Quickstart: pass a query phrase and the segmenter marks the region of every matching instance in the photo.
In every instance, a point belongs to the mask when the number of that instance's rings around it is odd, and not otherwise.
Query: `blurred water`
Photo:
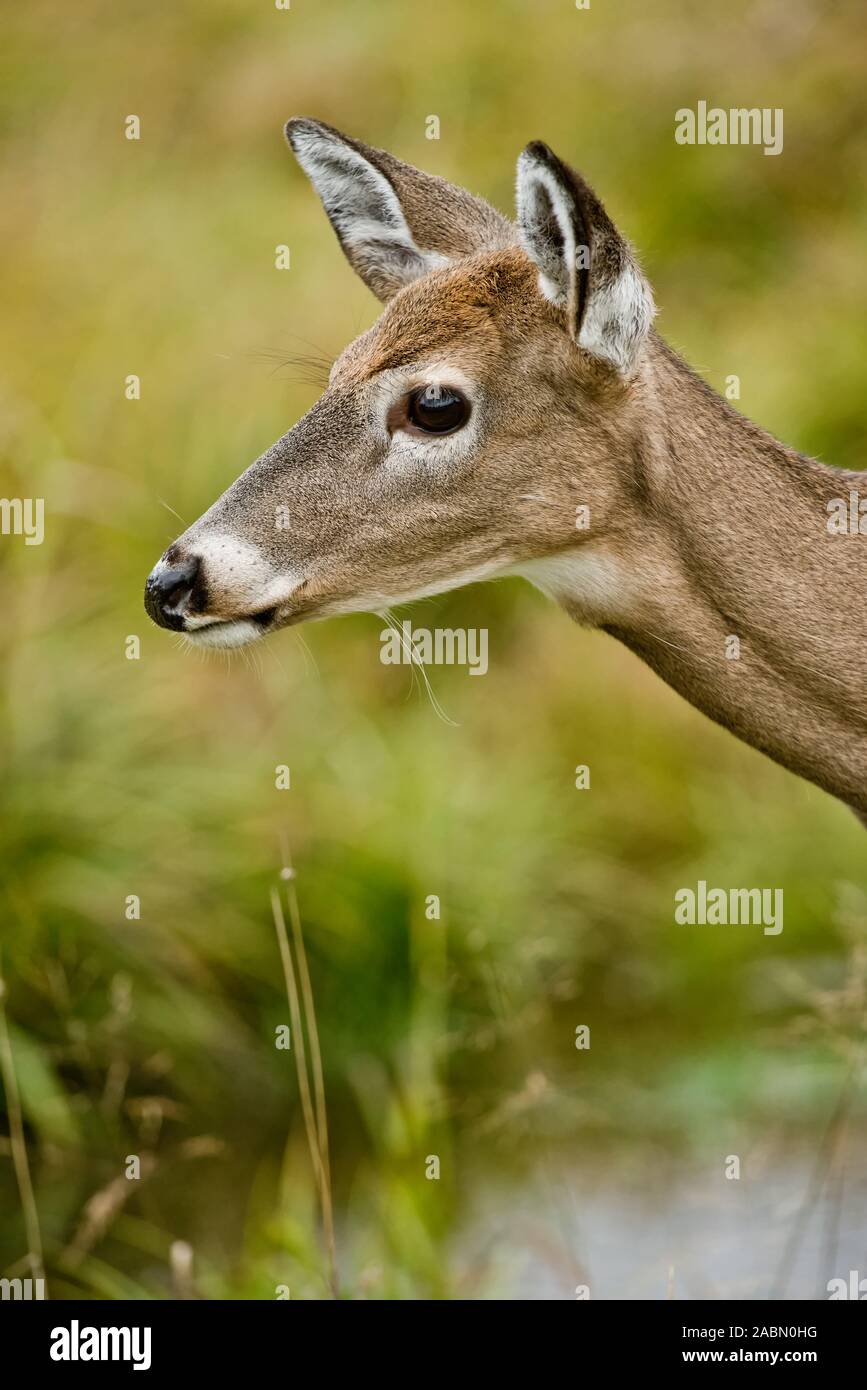
[[[859,1270],[859,1278],[867,1278],[867,1170],[854,1160],[826,1175],[813,1201],[810,1197],[815,1158],[806,1154],[763,1163],[755,1174],[744,1163],[740,1180],[725,1179],[722,1163],[712,1177],[697,1169],[668,1173],[651,1163],[614,1176],[596,1160],[549,1174],[539,1172],[520,1190],[481,1183],[473,1203],[474,1214],[459,1242],[459,1257],[467,1279],[466,1296],[472,1297],[472,1279],[486,1268],[485,1295],[491,1270],[495,1270],[496,1296],[541,1300],[575,1299],[577,1284],[588,1284],[592,1299],[817,1299],[828,1299],[827,1281]]]

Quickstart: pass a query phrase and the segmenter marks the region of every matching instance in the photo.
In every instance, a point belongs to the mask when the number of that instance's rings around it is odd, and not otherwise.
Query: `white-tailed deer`
[[[836,471],[779,444],[714,394],[654,332],[652,295],[630,249],[587,184],[540,142],[528,145],[518,161],[515,225],[480,199],[310,119],[295,119],[286,128],[288,141],[316,189],[350,263],[386,307],[382,315],[333,365],[328,388],[306,416],[266,452],[167,550],[148,580],[145,603],[152,618],[202,646],[235,647],[309,618],[383,608],[492,576],[522,574],[554,598],[577,620],[617,636],[688,700],[738,737],[867,815],[867,545],[859,529],[858,474]],[[856,518],[853,525],[838,524],[844,500]]]

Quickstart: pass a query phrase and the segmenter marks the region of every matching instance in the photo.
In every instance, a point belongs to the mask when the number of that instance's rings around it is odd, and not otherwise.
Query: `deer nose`
[[[195,589],[200,570],[200,559],[196,555],[176,556],[170,561],[167,554],[157,565],[148,578],[145,589],[144,601],[146,611],[153,621],[162,627],[178,631],[185,629],[184,615]]]

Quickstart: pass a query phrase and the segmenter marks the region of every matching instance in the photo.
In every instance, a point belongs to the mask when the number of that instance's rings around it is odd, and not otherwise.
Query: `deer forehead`
[[[375,325],[351,344],[338,359],[332,372],[332,383],[341,386],[358,385],[383,372],[436,359],[440,361],[450,352],[458,354],[465,371],[483,374],[499,362],[508,338],[509,355],[514,356],[517,334],[526,334],[533,320],[554,320],[555,315],[536,290],[536,273],[527,255],[518,247],[468,258],[455,267],[433,272],[397,293]]]

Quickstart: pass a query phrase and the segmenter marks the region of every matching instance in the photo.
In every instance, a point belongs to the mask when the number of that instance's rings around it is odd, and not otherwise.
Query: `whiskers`
[[[403,651],[410,661],[411,667],[411,684],[410,693],[416,688],[417,682],[416,671],[420,675],[420,680],[435,714],[442,722],[453,727],[460,726],[446,714],[433,690],[423,662],[419,658],[417,653],[404,634],[394,614],[386,609],[376,614],[397,636]]]
[[[240,660],[259,682],[265,679],[265,649],[285,677],[286,673],[271,643],[257,642],[241,647],[204,647],[189,638],[188,634],[178,632],[174,634],[176,650],[185,654],[194,653],[202,663],[213,665],[215,658],[228,672]],[[410,669],[411,681],[407,699],[418,688],[422,689],[436,717],[447,725],[456,728],[460,725],[447,714],[433,689],[424,663],[403,630],[394,614],[386,608],[375,615],[396,635]],[[304,637],[296,629],[292,634],[304,660],[306,671],[311,667],[316,679],[321,679],[317,662]]]
[[[312,667],[312,673],[318,680],[322,678],[318,664],[311,648],[306,640],[297,627],[291,629],[291,634],[296,644],[300,647],[304,661],[305,674],[309,673]]]
[[[213,665],[215,660],[227,669],[231,669],[237,659],[261,681],[264,669],[262,653],[258,649],[258,644],[251,644],[241,647],[217,647],[203,646],[191,640],[188,634],[180,632],[176,634],[175,648],[187,655],[192,652],[198,657],[201,664]]]
[[[322,390],[327,388],[331,369],[334,360],[333,356],[300,338],[295,340],[303,344],[309,351],[295,351],[289,352],[279,349],[265,349],[251,355],[257,360],[272,364],[271,376],[279,376],[286,380],[317,387]]]

